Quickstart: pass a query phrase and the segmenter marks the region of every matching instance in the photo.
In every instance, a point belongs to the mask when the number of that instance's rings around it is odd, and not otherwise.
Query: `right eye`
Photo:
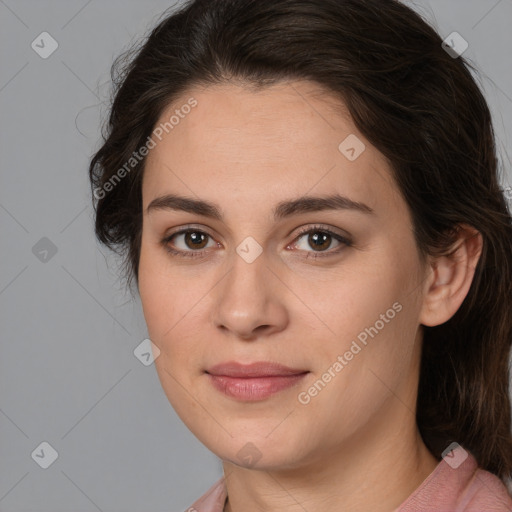
[[[205,244],[211,236],[209,234],[197,229],[188,228],[184,230],[178,231],[164,238],[161,243],[162,243],[166,251],[173,255],[181,257],[199,257],[204,256],[206,246]],[[214,242],[212,246],[216,246]]]

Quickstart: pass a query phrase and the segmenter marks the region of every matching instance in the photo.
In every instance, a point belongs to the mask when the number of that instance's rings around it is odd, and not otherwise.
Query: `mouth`
[[[214,388],[229,397],[243,401],[261,401],[279,392],[296,385],[310,372],[307,370],[290,368],[279,364],[268,362],[257,362],[246,365],[235,362],[228,362],[211,367],[205,372]]]

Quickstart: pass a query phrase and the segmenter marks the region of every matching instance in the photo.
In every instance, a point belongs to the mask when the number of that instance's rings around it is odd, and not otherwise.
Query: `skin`
[[[360,134],[341,102],[309,82],[287,82],[256,91],[233,83],[191,89],[162,114],[162,123],[192,95],[199,104],[150,150],[143,179],[143,225],[139,274],[139,290],[149,335],[161,352],[154,362],[163,388],[174,409],[193,434],[222,460],[229,500],[225,510],[230,512],[273,511],[390,511],[400,505],[434,469],[439,461],[426,449],[414,420],[423,325],[442,324],[456,312],[468,292],[481,249],[481,236],[465,225],[450,257],[429,258],[423,265],[414,240],[410,213],[394,181],[386,158]],[[256,403],[231,399],[212,387],[204,370],[215,364],[232,360],[241,362],[272,361],[311,372],[297,385]],[[352,210],[331,210],[303,212],[275,222],[271,214],[277,203],[306,195],[328,195],[337,193],[372,207],[373,214]],[[298,402],[298,393],[308,390],[349,347],[357,335],[374,324],[397,302],[403,307],[307,405]],[[223,220],[171,209],[146,210],[151,201],[167,192],[218,204]],[[199,248],[180,234],[167,244],[183,251],[205,251],[199,258],[181,258],[167,253],[161,240],[188,225],[209,235]],[[317,224],[349,237],[353,244],[345,246],[332,237],[319,250],[299,229]],[[367,146],[357,159],[349,161],[337,147],[351,133]],[[250,264],[237,254],[236,248],[250,235],[264,251]],[[250,442],[258,451],[251,462],[237,454]],[[330,256],[312,258],[321,251]]]

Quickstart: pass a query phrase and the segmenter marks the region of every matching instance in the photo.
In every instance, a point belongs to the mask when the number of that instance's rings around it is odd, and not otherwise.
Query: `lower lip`
[[[260,377],[248,378],[240,378],[207,374],[213,386],[218,390],[228,396],[239,400],[252,401],[256,401],[263,400],[278,392],[291,387],[295,385],[305,377],[307,373],[285,376]]]

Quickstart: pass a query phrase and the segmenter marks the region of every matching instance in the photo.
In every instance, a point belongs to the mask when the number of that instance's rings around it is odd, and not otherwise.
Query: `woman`
[[[128,284],[135,277],[162,387],[177,414],[198,439],[222,460],[224,475],[189,511],[271,511],[512,510],[512,499],[505,486],[512,473],[512,454],[508,362],[512,338],[512,220],[500,187],[490,111],[463,58],[414,12],[395,0],[193,0],[163,20],[119,75],[105,141],[90,163],[90,176],[96,203],[96,234],[102,242],[124,254]]]

